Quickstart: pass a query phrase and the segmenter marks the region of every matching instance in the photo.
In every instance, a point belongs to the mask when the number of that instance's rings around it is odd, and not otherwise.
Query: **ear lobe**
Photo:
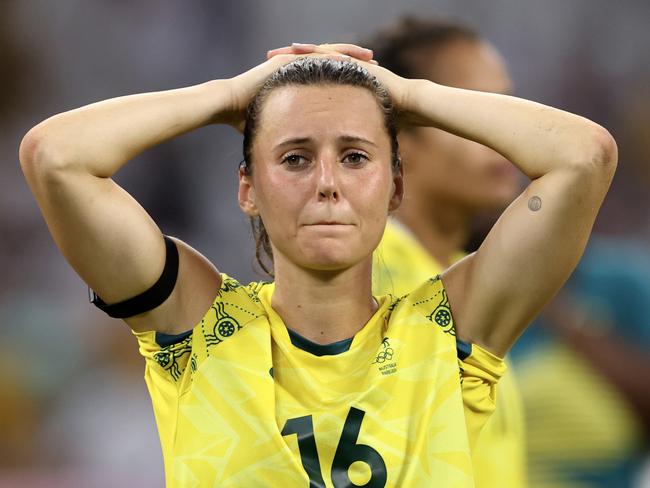
[[[239,173],[239,178],[238,201],[240,207],[245,214],[250,217],[259,216],[259,211],[255,202],[255,191],[249,176],[244,173],[243,169],[240,168]]]
[[[396,210],[400,205],[402,201],[404,194],[404,188],[403,167],[401,164],[396,175],[394,175],[392,185],[393,189],[393,193],[390,199],[389,204],[389,211],[391,212]]]

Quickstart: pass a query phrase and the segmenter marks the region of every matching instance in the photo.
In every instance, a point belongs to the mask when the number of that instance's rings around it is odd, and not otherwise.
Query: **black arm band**
[[[178,250],[174,242],[169,237],[164,236],[166,251],[166,256],[165,265],[161,275],[157,282],[144,292],[134,297],[115,304],[107,305],[94,291],[89,290],[90,296],[90,300],[93,304],[113,318],[126,318],[147,312],[161,305],[171,294],[175,286],[177,280],[179,264],[179,259]]]

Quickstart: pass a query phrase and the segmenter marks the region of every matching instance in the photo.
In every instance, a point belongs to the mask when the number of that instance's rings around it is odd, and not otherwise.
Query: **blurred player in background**
[[[529,483],[532,488],[628,488],[648,485],[634,485],[634,478],[648,452],[650,428],[650,327],[648,321],[650,313],[650,256],[647,249],[630,239],[601,238],[593,239],[567,285],[519,342],[512,355],[519,374],[528,427]]]
[[[398,137],[404,169],[406,196],[398,212],[388,221],[383,239],[375,254],[373,270],[373,287],[376,294],[392,293],[401,296],[411,291],[413,285],[439,273],[464,256],[475,219],[480,215],[501,210],[515,198],[519,190],[518,173],[514,166],[497,152],[483,145],[434,128],[417,127],[402,131]],[[512,83],[505,64],[498,51],[469,27],[440,19],[422,20],[403,18],[368,43],[377,61],[389,70],[408,78],[425,78],[440,84],[467,89],[506,94],[510,92]],[[525,487],[525,451],[523,410],[512,370],[500,380],[496,411],[486,426],[475,449],[474,464],[477,487]]]

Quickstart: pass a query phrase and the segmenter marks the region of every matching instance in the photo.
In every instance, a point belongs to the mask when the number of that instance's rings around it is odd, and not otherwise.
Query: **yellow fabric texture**
[[[494,406],[494,386],[506,367],[501,361],[476,347],[464,362],[458,359],[454,329],[442,281],[431,278],[406,297],[378,296],[379,309],[354,337],[348,350],[334,355],[317,356],[293,345],[286,326],[270,305],[274,284],[253,283],[244,286],[223,274],[223,284],[209,311],[188,337],[176,344],[160,347],[155,332],[135,333],[146,362],[145,376],[159,429],[168,487],[300,487],[317,486],[338,487],[359,485],[395,487],[474,487],[469,441],[477,433],[467,431],[464,408],[471,414],[470,428],[478,432]],[[461,384],[470,387],[472,394],[462,397]]]
[[[617,469],[623,460],[632,458],[643,449],[643,434],[633,413],[621,398],[620,393],[593,369],[591,365],[566,346],[558,343],[548,343],[528,355],[517,368],[523,381],[522,391],[529,420],[530,486],[536,488],[588,488],[596,485],[574,474],[601,472]],[[539,376],[540,367],[545,372]],[[605,486],[601,481],[597,486]]]
[[[526,486],[526,453],[524,415],[523,405],[511,367],[499,382],[497,406],[495,412],[485,426],[473,450],[474,469],[477,488],[518,488]],[[387,224],[383,238],[374,255],[373,272],[373,294],[389,293],[399,296],[406,294],[417,284],[422,282],[428,277],[437,275],[443,271],[442,267],[403,225],[391,219]],[[459,252],[453,257],[455,261],[462,259],[463,253]],[[464,387],[462,393],[467,394],[471,391]]]

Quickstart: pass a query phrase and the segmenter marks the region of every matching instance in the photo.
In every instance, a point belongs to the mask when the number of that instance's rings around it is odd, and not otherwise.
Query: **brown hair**
[[[384,123],[391,142],[391,158],[393,171],[398,171],[400,164],[394,106],[387,91],[371,73],[356,63],[325,58],[315,58],[305,57],[296,60],[282,67],[268,78],[247,108],[243,144],[243,160],[239,165],[246,175],[250,175],[253,169],[252,150],[253,142],[256,135],[260,116],[264,103],[272,91],[278,88],[295,85],[299,86],[328,85],[354,86],[366,89],[373,94],[384,116]],[[270,240],[261,217],[251,217],[251,226],[256,245],[256,261],[264,272],[273,277],[273,255]]]
[[[385,68],[400,76],[408,78],[424,78],[423,74],[419,67],[422,59],[418,56],[425,51],[429,54],[433,51],[440,50],[452,42],[460,40],[473,41],[480,41],[481,39],[477,32],[464,24],[439,18],[421,19],[410,16],[405,16],[389,27],[378,32],[375,37],[366,41],[363,45],[373,50],[374,58]]]

